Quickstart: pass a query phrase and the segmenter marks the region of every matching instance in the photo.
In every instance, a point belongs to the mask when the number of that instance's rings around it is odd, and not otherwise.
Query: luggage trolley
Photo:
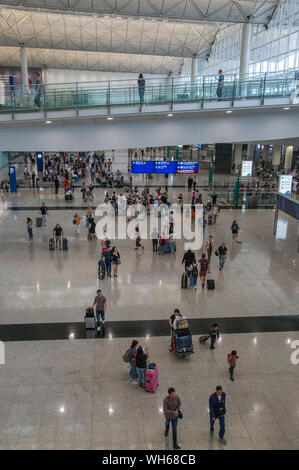
[[[174,335],[175,355],[180,358],[186,357],[191,355],[194,351],[194,347],[192,343],[192,336],[189,328],[187,318],[182,318],[177,321],[176,329],[174,331]]]

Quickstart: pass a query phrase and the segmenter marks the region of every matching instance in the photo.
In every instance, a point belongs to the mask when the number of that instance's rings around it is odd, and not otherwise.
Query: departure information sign
[[[194,174],[198,173],[198,170],[199,166],[198,162],[188,161],[178,161],[177,164],[177,168],[176,172],[180,174]]]
[[[155,161],[154,164],[155,169],[155,173],[171,174],[175,174],[176,172],[176,162],[174,161]]]
[[[155,172],[154,167],[154,162],[152,161],[132,161],[131,165],[131,169],[132,173],[139,173],[150,174]]]
[[[282,175],[280,176],[279,185],[279,193],[287,195],[291,195],[292,189],[292,175]]]

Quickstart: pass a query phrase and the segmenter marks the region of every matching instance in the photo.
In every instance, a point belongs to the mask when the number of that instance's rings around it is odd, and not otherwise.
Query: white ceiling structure
[[[39,66],[45,65],[52,68],[61,68],[137,72],[141,70],[146,73],[155,73],[180,72],[184,58],[199,57],[206,57],[209,53],[219,29],[235,22],[241,23],[249,22],[268,25],[281,0],[83,0],[0,0],[0,65],[20,65],[18,49],[22,44],[28,48],[28,65]]]

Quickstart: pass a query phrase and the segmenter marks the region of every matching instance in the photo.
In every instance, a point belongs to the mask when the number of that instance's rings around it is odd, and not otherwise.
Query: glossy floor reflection
[[[298,400],[299,384],[298,365],[291,364],[291,341],[297,338],[296,333],[281,333],[245,334],[223,335],[214,352],[209,351],[208,345],[198,347],[198,337],[194,336],[195,352],[189,360],[178,360],[168,352],[169,337],[138,338],[143,345],[148,347],[151,359],[158,364],[160,384],[155,394],[146,393],[137,386],[128,382],[128,366],[122,360],[122,355],[129,345],[128,339],[84,340],[6,343],[6,365],[0,366],[0,429],[0,449],[171,449],[171,440],[164,438],[164,419],[161,411],[163,399],[169,386],[174,386],[182,401],[183,420],[179,422],[178,431],[179,441],[183,449],[221,449],[216,426],[215,436],[211,438],[209,433],[208,400],[216,385],[221,384],[227,395],[226,438],[227,442],[226,449],[299,449],[299,409]],[[240,357],[235,373],[235,383],[229,380],[225,355],[234,348]]]

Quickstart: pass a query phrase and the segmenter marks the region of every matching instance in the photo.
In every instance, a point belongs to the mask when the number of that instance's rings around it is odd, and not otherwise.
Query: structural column
[[[243,144],[234,144],[234,160],[235,170],[241,166],[242,158],[242,154]]]
[[[281,150],[282,146],[280,145],[274,145],[273,149],[272,158],[272,165],[274,169],[278,169],[280,164],[281,158]]]
[[[196,87],[198,71],[198,58],[195,56],[192,57],[191,68],[191,97],[194,98],[196,97]]]
[[[48,68],[45,66],[43,66],[42,69],[42,81],[43,85],[47,85],[48,81]]]
[[[286,148],[285,159],[285,163],[284,167],[286,172],[290,170],[291,170],[293,155],[293,146],[287,146]]]
[[[22,79],[23,91],[25,94],[28,90],[28,69],[27,54],[27,50],[25,47],[21,47],[20,51],[21,59],[21,69]]]
[[[250,49],[251,43],[251,23],[244,23],[242,29],[242,39],[241,43],[240,64],[240,68],[241,92],[241,96],[246,98],[247,94],[247,88],[246,81],[249,70]],[[242,80],[244,81],[242,84]]]
[[[240,65],[240,74],[248,74],[249,72],[250,49],[251,43],[251,23],[244,23],[242,29],[242,40],[241,44]]]

